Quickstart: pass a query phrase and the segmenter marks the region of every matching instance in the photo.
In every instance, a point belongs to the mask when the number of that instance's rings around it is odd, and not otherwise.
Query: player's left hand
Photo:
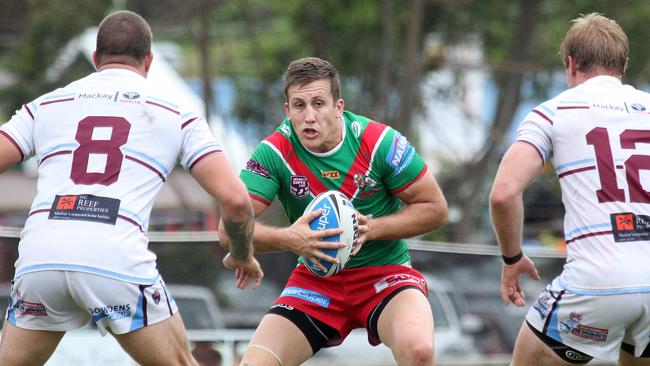
[[[356,213],[357,221],[357,228],[358,230],[356,239],[352,249],[351,256],[355,255],[360,251],[362,246],[366,242],[369,230],[369,221],[372,216],[370,215],[366,216],[358,212]]]
[[[525,295],[520,285],[520,276],[525,273],[529,274],[531,278],[538,280],[540,279],[539,275],[534,264],[530,258],[524,255],[517,263],[510,265],[504,264],[502,270],[501,297],[504,304],[511,302],[517,307],[521,307],[525,306]]]
[[[237,281],[236,286],[237,288],[244,289],[247,287],[250,280],[254,278],[253,289],[254,290],[258,288],[264,276],[264,274],[258,261],[252,255],[248,257],[246,261],[238,261],[233,258],[229,252],[223,259],[224,268],[235,270],[235,276]]]

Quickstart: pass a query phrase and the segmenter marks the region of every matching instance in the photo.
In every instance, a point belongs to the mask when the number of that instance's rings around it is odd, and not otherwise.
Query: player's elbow
[[[223,215],[221,216],[229,216],[240,217],[249,216],[252,211],[252,207],[249,198],[247,194],[236,194],[234,193],[221,200],[220,204]]]
[[[434,230],[445,225],[448,223],[448,205],[444,197],[440,202],[436,202],[434,208],[435,225]]]
[[[422,218],[427,218],[426,231],[432,231],[437,229],[445,225],[448,221],[448,206],[446,200],[443,198],[442,200],[429,203],[428,208],[426,212],[422,212]]]
[[[490,193],[489,199],[489,203],[490,207],[502,207],[507,205],[514,200],[518,196],[518,192],[512,189],[507,183],[503,183],[495,182],[495,183]]]

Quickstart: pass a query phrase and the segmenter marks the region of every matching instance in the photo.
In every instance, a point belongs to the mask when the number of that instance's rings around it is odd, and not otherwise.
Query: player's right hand
[[[321,215],[322,209],[304,214],[289,227],[287,229],[287,234],[285,244],[286,248],[300,256],[304,256],[317,266],[322,267],[321,270],[326,271],[326,268],[319,263],[321,259],[333,263],[339,262],[336,258],[326,255],[321,249],[335,249],[345,247],[345,243],[339,242],[325,242],[321,240],[326,237],[341,234],[344,230],[340,228],[334,229],[327,229],[320,231],[316,231],[312,230],[309,223]]]
[[[235,276],[237,281],[236,286],[237,288],[244,289],[247,287],[250,280],[254,278],[253,289],[254,290],[258,288],[264,276],[264,274],[258,261],[252,255],[248,257],[246,261],[238,261],[234,259],[230,253],[228,253],[223,260],[224,267],[228,269],[235,270]]]
[[[529,274],[531,278],[537,280],[541,279],[534,264],[530,258],[524,255],[517,263],[510,265],[504,264],[502,270],[501,297],[504,304],[511,302],[517,307],[521,307],[525,306],[525,295],[520,285],[520,276],[525,273]]]

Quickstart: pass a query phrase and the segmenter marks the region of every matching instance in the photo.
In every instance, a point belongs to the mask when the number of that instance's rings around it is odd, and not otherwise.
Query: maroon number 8
[[[601,189],[596,191],[597,196],[599,203],[610,202],[625,202],[625,191],[619,187],[616,178],[616,169],[608,133],[606,128],[598,127],[590,131],[586,136],[587,143],[593,146],[594,148]],[[650,192],[644,190],[640,180],[640,170],[650,170],[650,156],[636,154],[630,156],[624,163],[626,174],[626,179],[629,190],[630,202],[637,203],[650,203]],[[650,131],[646,130],[624,130],[620,136],[621,148],[626,149],[636,149],[636,143],[650,143]]]
[[[75,138],[79,146],[73,153],[72,165],[70,177],[75,184],[94,184],[109,185],[115,183],[118,179],[123,160],[123,155],[120,149],[127,141],[131,125],[127,120],[121,117],[99,116],[90,116],[83,119],[79,122]],[[95,172],[88,172],[88,164],[90,154],[101,154],[106,155],[106,165],[103,173]],[[107,140],[92,140],[93,132],[97,127],[107,127],[111,128],[111,137]]]

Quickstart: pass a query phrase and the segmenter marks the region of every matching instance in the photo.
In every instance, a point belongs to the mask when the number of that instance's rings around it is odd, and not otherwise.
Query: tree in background
[[[62,0],[32,0],[21,2],[4,1],[2,5],[2,14],[0,20],[6,19],[8,24],[15,24],[15,31],[12,38],[20,40],[12,47],[0,47],[0,59],[6,68],[12,75],[13,82],[0,91],[0,103],[5,107],[0,109],[5,111],[9,115],[22,104],[60,85],[62,81],[58,80],[54,84],[46,78],[45,74],[66,44],[90,24],[97,25],[105,15],[106,11],[112,3],[108,0],[81,0],[73,2]],[[64,81],[72,81],[82,74],[77,74]],[[18,25],[16,19],[25,22]]]
[[[206,100],[206,113],[220,113],[210,102],[221,97],[211,89],[216,76],[230,79],[236,87],[235,117],[247,124],[258,126],[260,137],[272,131],[284,116],[280,76],[292,59],[313,55],[329,59],[343,75],[343,95],[352,110],[384,122],[409,135],[415,144],[431,137],[416,135],[411,125],[423,110],[422,89],[425,76],[443,65],[453,68],[460,78],[469,66],[451,64],[455,60],[445,57],[445,46],[467,43],[468,39],[477,39],[485,57],[480,68],[489,74],[495,88],[495,112],[479,122],[489,129],[479,151],[469,159],[448,161],[438,173],[456,220],[437,234],[439,238],[457,241],[493,241],[488,229],[487,192],[499,158],[509,143],[517,108],[523,101],[546,100],[551,86],[557,86],[557,74],[562,66],[557,54],[559,43],[571,20],[581,13],[597,11],[618,20],[631,38],[630,68],[625,81],[637,86],[647,84],[650,76],[650,49],[643,47],[650,34],[646,21],[650,16],[650,5],[641,0],[629,0],[623,5],[613,0],[559,2],[554,0],[483,1],[477,0],[373,0],[281,1],[249,0],[123,0],[119,1],[99,0],[63,1],[32,0],[23,2],[2,1],[0,49],[0,67],[10,72],[15,82],[0,92],[0,100],[7,114],[24,102],[54,87],[43,75],[65,43],[85,27],[94,25],[115,5],[136,11],[149,20],[157,40],[171,40],[181,45],[186,62],[185,75],[200,75],[203,96]],[[431,49],[429,39],[433,34],[442,41],[442,49]]]

